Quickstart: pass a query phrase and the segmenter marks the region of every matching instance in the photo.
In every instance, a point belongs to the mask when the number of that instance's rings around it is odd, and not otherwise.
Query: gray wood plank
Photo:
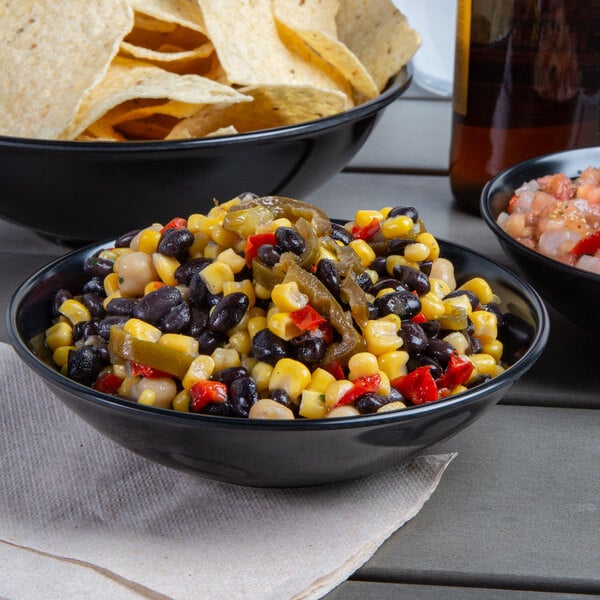
[[[600,594],[600,479],[597,474],[600,455],[600,410],[554,409],[498,405],[466,430],[433,450],[459,452],[433,496],[417,516],[394,534],[352,579],[419,584],[533,590],[561,593]]]
[[[523,590],[504,590],[500,589],[455,587],[405,584],[347,581],[342,584],[325,596],[323,600],[396,600],[400,599],[413,600],[554,600],[591,600],[598,596],[585,594],[554,593],[538,592]]]

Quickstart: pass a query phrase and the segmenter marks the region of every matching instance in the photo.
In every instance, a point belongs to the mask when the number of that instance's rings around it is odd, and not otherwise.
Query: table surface
[[[459,453],[449,467],[435,493],[418,515],[389,538],[368,562],[325,598],[332,600],[439,599],[443,598],[517,600],[583,599],[600,596],[600,368],[600,344],[550,309],[552,331],[546,351],[540,360],[497,406],[460,434],[430,450]],[[367,142],[345,171],[304,200],[318,203],[332,216],[349,219],[357,208],[404,204],[415,205],[431,231],[439,237],[465,245],[508,265],[502,250],[479,217],[462,211],[452,198],[447,175],[451,112],[450,102],[430,95],[413,86],[406,95],[389,106]],[[67,250],[16,225],[0,221],[0,309],[4,313],[12,292],[27,275]],[[0,341],[7,341],[3,320],[0,326]]]

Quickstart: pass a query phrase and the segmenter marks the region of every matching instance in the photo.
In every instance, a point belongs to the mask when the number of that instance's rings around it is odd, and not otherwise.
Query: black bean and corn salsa
[[[476,276],[457,284],[452,262],[440,256],[440,246],[411,206],[357,211],[354,220],[343,225],[331,221],[321,209],[293,199],[246,193],[213,208],[206,214],[194,214],[126,234],[84,262],[85,284],[81,290],[58,290],[52,303],[53,323],[44,334],[55,365],[69,378],[103,392],[149,406],[220,416],[278,419],[342,417],[399,410],[442,399],[483,383],[508,367],[505,351],[509,345],[514,356],[525,349],[529,342],[527,329],[499,309],[499,299],[485,279]]]

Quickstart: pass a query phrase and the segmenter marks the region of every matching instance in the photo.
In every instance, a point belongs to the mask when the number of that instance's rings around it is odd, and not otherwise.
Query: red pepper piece
[[[323,368],[334,376],[336,380],[340,380],[346,378],[343,366],[339,363],[334,361],[323,367]]]
[[[584,254],[593,255],[600,250],[600,230],[594,233],[589,235],[582,239],[571,249],[571,253],[577,256],[583,255]]]
[[[471,361],[455,352],[450,357],[446,370],[444,372],[436,381],[437,386],[440,390],[445,388],[451,390],[467,381],[473,372],[474,366]]]
[[[160,231],[160,233],[164,233],[166,231],[170,229],[183,229],[187,227],[187,220],[183,218],[179,217],[175,217],[169,221],[166,225],[164,225]]]
[[[112,394],[116,394],[119,388],[123,381],[123,379],[115,374],[111,372],[107,371],[101,375],[94,383],[92,387],[96,390],[105,393]]]
[[[290,312],[290,317],[296,326],[300,328],[303,331],[318,329],[322,323],[327,323],[327,320],[321,315],[310,305],[307,305],[300,309]]]
[[[508,203],[507,207],[507,211],[510,215],[513,211],[515,205],[518,200],[518,196],[516,194],[511,197],[511,198]]]
[[[414,323],[423,323],[428,321],[427,317],[422,313],[424,312],[420,312],[409,320]]]
[[[227,385],[221,382],[208,380],[199,380],[190,387],[189,392],[191,397],[190,408],[193,412],[200,412],[208,403],[225,403],[227,400]]]
[[[353,227],[351,232],[353,237],[356,239],[368,240],[380,231],[381,227],[380,220],[374,217],[370,222],[370,223],[363,227],[360,227],[356,225]]]
[[[430,371],[430,366],[425,365],[417,368],[405,376],[399,377],[391,381],[391,385],[403,395],[409,401],[417,405],[437,400],[439,396],[437,385]]]
[[[321,334],[322,337],[327,345],[331,344],[333,340],[333,329],[329,322],[325,321],[318,325],[317,329]]]
[[[249,235],[246,240],[245,251],[244,250],[247,266],[252,266],[252,260],[257,256],[258,248],[263,245],[266,244],[276,245],[276,240],[274,232],[267,232],[265,233]]]
[[[371,375],[367,375],[359,377],[353,381],[353,387],[348,390],[345,394],[343,394],[336,404],[336,406],[348,405],[354,403],[354,401],[365,393],[374,392],[378,390],[381,383],[381,377],[378,373]]]
[[[164,371],[162,371],[153,367],[132,361],[130,361],[131,376],[140,376],[148,378],[172,377],[172,375]]]

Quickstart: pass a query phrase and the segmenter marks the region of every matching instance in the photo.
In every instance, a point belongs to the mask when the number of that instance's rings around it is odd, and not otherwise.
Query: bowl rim
[[[529,259],[556,269],[568,275],[581,277],[600,284],[600,275],[589,271],[565,264],[553,258],[531,249],[520,243],[503,230],[498,224],[491,211],[491,203],[495,194],[504,191],[515,191],[515,187],[502,187],[505,180],[522,173],[527,173],[531,168],[551,164],[564,157],[570,157],[580,155],[584,157],[590,152],[597,154],[600,163],[600,146],[589,147],[549,153],[526,160],[505,169],[500,172],[485,184],[480,197],[480,213],[488,226],[500,241]],[[564,173],[569,177],[573,178],[589,165],[585,165],[574,174]],[[542,175],[524,177],[521,183],[523,184]],[[549,172],[548,175],[555,174]]]
[[[242,133],[204,138],[168,140],[112,141],[84,141],[25,138],[13,136],[0,135],[0,147],[45,150],[81,151],[126,153],[134,151],[146,152],[193,148],[215,148],[234,144],[244,145],[277,140],[284,134],[286,138],[292,139],[308,134],[312,134],[368,116],[382,109],[404,93],[411,83],[413,70],[412,64],[408,63],[390,78],[386,87],[377,97],[336,114],[291,125]]]
[[[38,357],[20,335],[17,320],[20,305],[39,279],[45,279],[59,270],[62,263],[78,254],[82,257],[110,243],[114,240],[95,243],[72,251],[55,259],[32,274],[20,284],[10,299],[5,321],[9,341],[21,359],[42,377],[45,384],[52,384],[68,391],[84,400],[106,406],[112,410],[121,410],[127,413],[141,411],[150,417],[175,419],[211,426],[241,429],[294,430],[300,431],[357,428],[388,424],[420,418],[434,412],[442,413],[459,405],[468,406],[479,401],[482,393],[490,394],[526,372],[536,362],[543,352],[549,337],[550,319],[543,301],[535,289],[526,281],[506,267],[478,252],[456,243],[437,238],[441,246],[451,247],[460,252],[469,254],[492,265],[512,284],[517,286],[532,308],[532,313],[536,321],[536,331],[530,347],[522,357],[509,368],[480,387],[476,387],[456,395],[437,401],[390,412],[355,416],[313,419],[275,420],[242,418],[206,415],[140,405],[129,400],[104,393],[70,379]]]

